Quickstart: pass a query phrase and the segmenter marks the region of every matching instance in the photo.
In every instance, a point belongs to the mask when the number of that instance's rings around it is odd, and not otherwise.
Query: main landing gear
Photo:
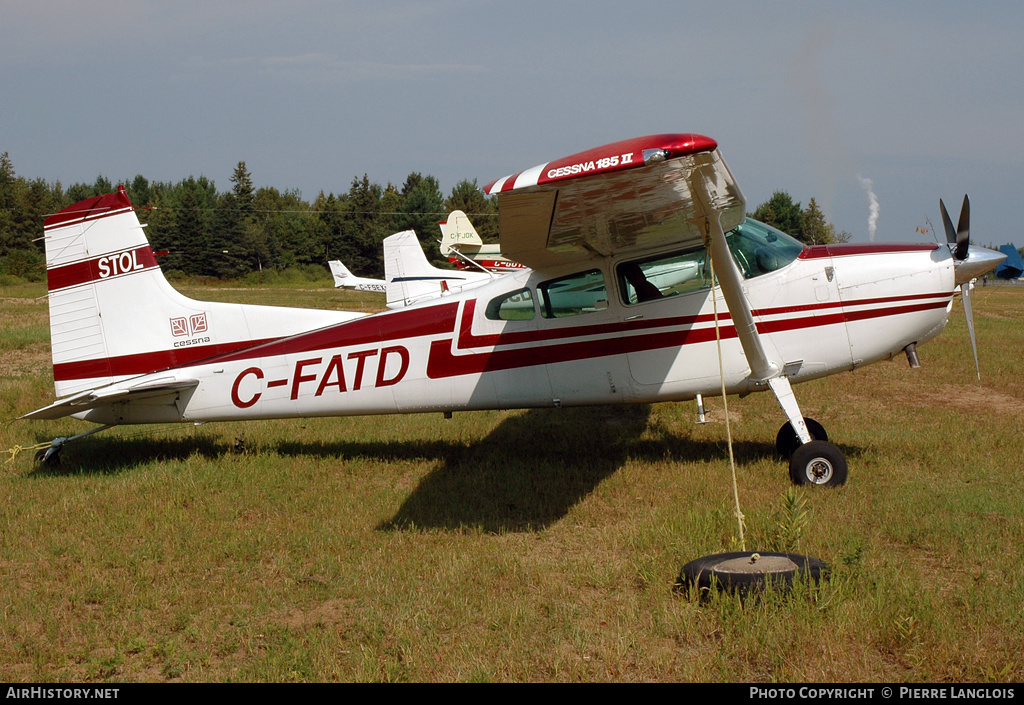
[[[801,443],[796,431],[788,421],[780,428],[776,441],[776,447],[781,456],[789,460],[789,473],[792,482],[797,485],[814,485],[830,487],[840,486],[845,483],[848,473],[848,468],[845,458],[839,448],[827,441],[827,434],[821,424],[812,419],[804,418],[804,422],[812,439],[806,443]]]
[[[776,443],[779,453],[790,461],[789,473],[793,483],[799,485],[838,486],[845,483],[848,471],[844,455],[835,445],[827,441],[827,435],[820,423],[802,416],[787,377],[780,375],[766,381],[789,420],[778,432]]]

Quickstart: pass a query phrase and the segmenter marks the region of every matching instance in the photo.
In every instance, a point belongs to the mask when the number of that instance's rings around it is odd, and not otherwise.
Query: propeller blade
[[[940,209],[948,245],[952,248],[955,244],[954,256],[956,260],[961,261],[967,259],[969,252],[969,230],[970,208],[968,196],[965,195],[957,228],[954,230],[951,220],[941,198],[940,201]]]
[[[970,206],[968,196],[965,194],[964,200],[962,206],[956,234],[956,248],[955,257],[959,260],[963,260],[967,258],[969,245],[969,232]]]
[[[969,292],[970,290],[970,283],[965,281],[961,286],[962,299],[975,361],[978,380],[980,383],[980,371],[973,318]]]
[[[947,238],[947,244],[952,245],[956,244],[957,241],[956,232],[953,228],[952,224],[947,211],[941,198],[940,199],[940,210]]]

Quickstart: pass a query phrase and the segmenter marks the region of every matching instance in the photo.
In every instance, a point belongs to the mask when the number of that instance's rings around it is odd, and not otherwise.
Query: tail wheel
[[[847,479],[848,469],[845,458],[840,450],[834,445],[826,441],[815,440],[798,447],[792,454],[789,471],[792,482],[797,485],[814,485],[831,487],[842,486]]]

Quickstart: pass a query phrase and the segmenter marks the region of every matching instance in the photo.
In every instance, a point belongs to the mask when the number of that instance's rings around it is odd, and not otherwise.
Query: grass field
[[[38,468],[27,451],[0,469],[0,681],[626,681],[1003,682],[1024,680],[1024,484],[1020,444],[1024,407],[1024,287],[976,288],[974,302],[983,377],[978,385],[960,303],[942,337],[920,350],[924,368],[911,371],[903,357],[796,388],[803,411],[821,421],[849,459],[850,481],[842,488],[791,491],[785,463],[775,457],[773,438],[784,417],[770,394],[728,400],[748,549],[794,549],[828,562],[832,577],[821,585],[745,603],[725,596],[701,602],[672,589],[683,562],[738,547],[721,399],[707,399],[712,423],[698,426],[693,403],[631,407],[424,415],[111,429],[65,448],[59,469]],[[0,287],[0,408],[7,420],[52,401],[47,314],[41,284]],[[327,287],[252,289],[181,287],[188,295],[222,300],[369,309],[381,303],[370,294],[344,294]],[[2,430],[2,447],[27,446],[90,427],[71,420],[9,423]]]

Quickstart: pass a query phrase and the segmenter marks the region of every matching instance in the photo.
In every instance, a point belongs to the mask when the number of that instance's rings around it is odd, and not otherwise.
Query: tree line
[[[237,164],[230,179],[231,189],[222,193],[207,177],[189,177],[177,183],[153,182],[141,175],[121,182],[146,229],[147,236],[165,272],[233,279],[251,272],[316,267],[323,271],[329,259],[339,259],[362,276],[383,276],[382,239],[396,232],[413,228],[420,237],[428,256],[438,257],[439,221],[456,208],[469,214],[482,237],[493,241],[497,236],[496,202],[482,194],[475,181],[460,181],[445,197],[435,177],[412,172],[401,186],[372,183],[367,175],[352,180],[348,193],[320,193],[311,201],[304,200],[299,191],[255,186],[244,161]],[[28,279],[42,279],[45,267],[41,237],[44,217],[87,198],[115,191],[118,186],[102,175],[92,184],[77,183],[64,190],[61,184],[17,177],[7,153],[0,154],[0,273]]]
[[[801,209],[801,203],[793,201],[791,196],[786,191],[775,191],[770,199],[763,203],[749,216],[786,233],[807,244],[816,245],[848,242],[851,238],[850,232],[838,231],[832,223],[827,221],[815,198],[811,198],[806,208]]]
[[[339,259],[360,276],[383,277],[382,239],[396,232],[412,228],[417,233],[429,258],[438,258],[439,222],[454,209],[466,212],[485,241],[497,242],[497,202],[480,191],[475,180],[462,180],[444,197],[435,177],[412,172],[401,186],[371,182],[367,175],[354,178],[347,193],[320,193],[311,201],[304,200],[299,191],[255,186],[244,160],[233,169],[230,189],[221,193],[207,177],[189,177],[177,183],[153,182],[141,175],[122,182],[147,229],[147,235],[165,273],[230,279],[256,271],[325,268],[328,260]],[[101,174],[93,184],[76,183],[64,190],[60,183],[17,176],[7,152],[0,155],[0,273],[36,281],[46,276],[41,233],[45,216],[87,198],[115,191],[117,185]],[[805,209],[784,191],[778,191],[750,215],[810,244],[847,241],[850,235],[828,223],[813,197]]]

